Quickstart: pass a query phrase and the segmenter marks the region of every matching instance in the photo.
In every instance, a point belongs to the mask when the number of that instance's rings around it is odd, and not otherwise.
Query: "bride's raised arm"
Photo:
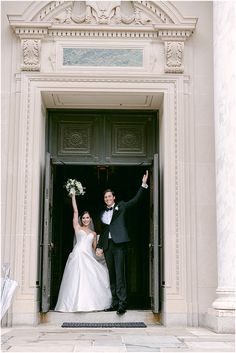
[[[77,205],[76,200],[75,193],[72,193],[72,199],[73,215],[73,226],[75,231],[79,226],[80,229],[80,225],[78,220],[79,218],[79,214]]]

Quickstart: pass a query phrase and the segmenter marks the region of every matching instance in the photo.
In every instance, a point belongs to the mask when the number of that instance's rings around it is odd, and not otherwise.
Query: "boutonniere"
[[[116,205],[115,210],[118,211],[118,206],[117,207]]]

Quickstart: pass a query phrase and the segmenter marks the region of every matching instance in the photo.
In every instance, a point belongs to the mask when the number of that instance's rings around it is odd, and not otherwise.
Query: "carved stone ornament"
[[[169,42],[165,42],[165,53],[166,59],[165,72],[168,73],[182,73],[184,72],[183,59],[184,47],[184,43],[182,42],[175,42],[171,41]]]
[[[64,12],[57,16],[53,18],[53,22],[60,23],[65,23],[69,24],[74,22],[80,24],[117,24],[121,23],[126,24],[131,24],[131,23],[144,25],[150,22],[150,19],[146,16],[136,7],[135,2],[131,1],[75,1],[71,7],[65,8]]]
[[[164,69],[166,73],[183,73],[184,41],[190,37],[196,28],[197,18],[189,17],[183,17],[171,2],[153,1],[141,1],[52,1],[32,2],[27,11],[20,15],[9,15],[9,21],[16,34],[22,41],[23,58],[22,71],[39,70],[40,52],[40,40],[56,38],[87,38],[112,38],[112,40],[124,38],[126,39],[163,41],[165,46],[165,64]]]
[[[21,42],[22,47],[23,63],[20,68],[24,71],[39,71],[40,69],[40,56],[41,40],[37,39],[23,39]]]

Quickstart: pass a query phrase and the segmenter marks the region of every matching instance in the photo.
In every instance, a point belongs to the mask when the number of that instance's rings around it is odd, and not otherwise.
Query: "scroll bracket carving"
[[[41,39],[26,38],[25,39],[21,39],[22,57],[22,61],[21,70],[24,71],[40,71],[40,59],[41,43]]]
[[[158,32],[158,37],[164,42],[165,50],[165,64],[164,73],[184,73],[184,43],[193,33],[195,29],[196,24],[190,24],[181,26],[175,25],[153,25],[154,29]]]
[[[183,73],[184,71],[183,59],[184,55],[184,42],[176,41],[167,41],[169,42],[165,42],[165,73]]]

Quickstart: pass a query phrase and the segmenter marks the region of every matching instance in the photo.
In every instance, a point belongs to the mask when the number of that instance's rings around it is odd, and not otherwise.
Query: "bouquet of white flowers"
[[[80,182],[75,179],[68,179],[65,185],[65,187],[69,193],[69,196],[72,196],[73,193],[75,193],[75,195],[84,195],[85,193],[85,187],[82,186],[81,182]]]

